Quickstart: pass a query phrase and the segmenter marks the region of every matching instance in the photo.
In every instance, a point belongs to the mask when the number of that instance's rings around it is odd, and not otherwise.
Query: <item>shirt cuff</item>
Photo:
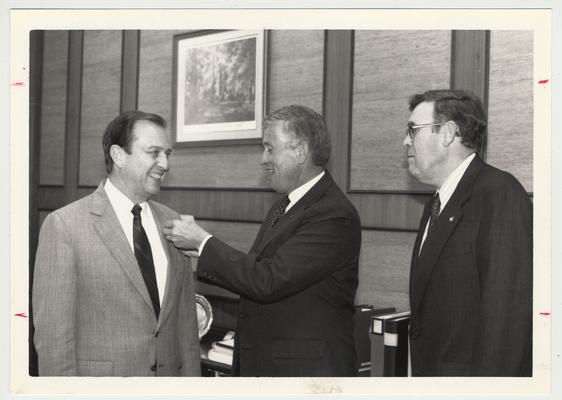
[[[201,256],[201,254],[206,243],[213,235],[211,235],[209,234],[201,243],[198,250],[199,256]]]

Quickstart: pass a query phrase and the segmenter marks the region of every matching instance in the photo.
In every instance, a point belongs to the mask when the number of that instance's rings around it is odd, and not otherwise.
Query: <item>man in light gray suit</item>
[[[161,182],[168,168],[168,159],[171,151],[164,120],[158,115],[133,111],[121,114],[108,125],[103,138],[104,155],[108,176],[92,194],[51,213],[45,220],[41,229],[36,259],[33,292],[33,319],[35,327],[34,343],[38,351],[39,376],[200,376],[200,355],[192,272],[188,260],[162,236],[162,222],[179,216],[173,210],[148,199],[159,192]]]

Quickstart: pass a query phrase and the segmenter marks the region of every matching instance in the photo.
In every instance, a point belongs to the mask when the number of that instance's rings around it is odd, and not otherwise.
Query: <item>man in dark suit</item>
[[[250,251],[246,254],[236,250],[199,227],[190,216],[167,223],[167,236],[180,249],[199,249],[198,276],[241,295],[235,340],[234,374],[241,376],[354,376],[356,357],[354,343],[353,306],[358,279],[358,260],[361,238],[359,217],[354,207],[337,186],[324,168],[331,150],[330,139],[322,117],[304,106],[288,106],[270,114],[264,122],[262,165],[265,169],[271,187],[277,192],[288,194],[272,206]]]
[[[436,195],[426,205],[413,251],[410,278],[410,301],[412,314],[410,328],[412,372],[413,376],[530,376],[532,370],[532,204],[523,187],[512,175],[484,163],[476,154],[482,144],[486,128],[486,116],[481,102],[473,93],[457,90],[433,90],[411,97],[407,134],[403,143],[407,150],[409,171],[416,179],[437,189]]]

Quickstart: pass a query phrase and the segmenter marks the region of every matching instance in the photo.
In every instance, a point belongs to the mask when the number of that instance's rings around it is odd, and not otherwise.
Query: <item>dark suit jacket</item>
[[[427,238],[418,259],[420,243],[429,215],[431,200],[425,208],[413,252],[410,277],[410,299],[412,315],[410,329],[412,372],[414,376],[530,376],[532,366],[532,204],[520,183],[511,175],[484,163],[477,156],[471,163]]]
[[[325,176],[285,214],[266,236],[263,224],[248,255],[238,251],[214,237],[206,243],[198,263],[198,275],[203,278],[241,295],[235,342],[234,373],[243,376],[351,376],[356,375],[353,316],[353,304],[358,281],[358,260],[361,238],[359,217],[353,206],[326,172]]]

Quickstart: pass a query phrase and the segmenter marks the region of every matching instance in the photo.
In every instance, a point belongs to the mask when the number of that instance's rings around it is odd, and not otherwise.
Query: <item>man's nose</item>
[[[260,165],[264,165],[268,162],[269,158],[268,154],[266,150],[265,149],[262,153],[260,163]]]
[[[412,141],[409,135],[407,133],[404,138],[402,143],[403,147],[407,147],[412,145]]]
[[[160,167],[166,171],[170,170],[169,169],[169,155],[163,152],[162,151],[159,155],[157,162]]]

